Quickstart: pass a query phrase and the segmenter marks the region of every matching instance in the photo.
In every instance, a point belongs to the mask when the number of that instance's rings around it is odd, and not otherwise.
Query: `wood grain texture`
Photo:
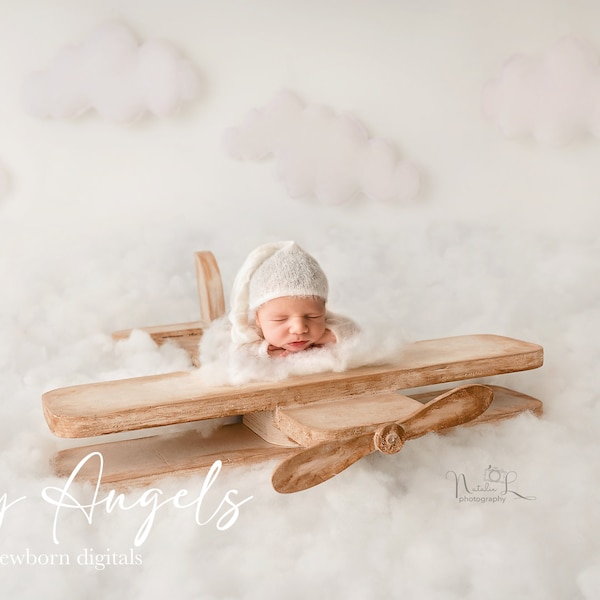
[[[225,305],[223,287],[219,268],[216,260],[213,254],[208,251],[195,252],[195,264],[199,302],[200,306],[201,321],[206,328],[213,320],[225,315]]]
[[[334,439],[354,437],[373,432],[377,427],[385,423],[402,421],[423,408],[423,404],[411,398],[395,392],[384,392],[377,394],[366,394],[340,401],[319,402],[300,407],[280,408],[276,409],[274,419],[277,427],[288,436],[302,446],[310,446]]]
[[[398,362],[394,364],[362,367],[343,372],[314,374],[289,378],[283,381],[251,383],[241,386],[207,387],[195,372],[180,372],[74,386],[48,391],[42,397],[44,415],[51,430],[60,437],[83,437],[226,416],[241,415],[254,411],[273,410],[277,407],[341,398],[382,391],[398,390],[539,368],[543,362],[543,349],[535,344],[493,335],[472,335],[417,342],[406,347]]]
[[[275,421],[275,417],[276,411],[258,411],[243,415],[242,420],[243,424],[266,441],[274,445],[290,447],[298,447],[298,443],[291,438],[279,428]]]
[[[104,458],[104,469],[102,481],[107,484],[148,485],[165,476],[176,474],[186,475],[206,472],[215,460],[222,460],[224,467],[244,466],[288,457],[298,452],[298,448],[288,448],[269,444],[240,423],[222,427],[206,437],[194,431],[163,434],[133,439],[91,444],[58,452],[53,462],[55,472],[62,477],[69,476],[81,460],[93,452],[101,452]],[[484,414],[463,425],[463,427],[495,422],[515,416],[527,410],[539,416],[542,411],[542,402],[532,397],[503,387],[491,385],[495,398]],[[97,481],[97,464],[92,462],[81,471],[81,478]],[[423,405],[447,390],[441,390],[411,396]]]
[[[323,482],[338,474],[361,458],[378,449],[384,453],[391,454],[398,452],[406,440],[422,436],[428,433],[451,428],[469,422],[486,411],[493,401],[493,390],[487,386],[476,384],[461,386],[440,394],[427,404],[421,405],[415,401],[419,408],[407,417],[398,422],[381,425],[375,424],[353,432],[344,427],[348,422],[347,414],[356,411],[358,417],[365,409],[361,406],[344,406],[338,415],[325,410],[319,419],[308,406],[308,422],[321,425],[321,419],[329,420],[327,440],[300,451],[280,463],[273,473],[272,480],[274,489],[281,493],[290,493],[304,490]],[[296,419],[302,419],[301,411],[297,411]],[[302,423],[309,430],[309,425]]]
[[[293,493],[305,490],[325,482],[349,467],[375,450],[373,434],[364,434],[360,436],[346,439],[341,444],[339,440],[333,440],[313,446],[284,459],[274,470],[271,481],[274,489],[280,493]]]
[[[294,449],[271,446],[240,423],[236,423],[218,428],[208,437],[195,430],[83,446],[61,451],[54,457],[53,466],[55,473],[62,477],[68,477],[83,459],[93,452],[101,452],[104,462],[101,480],[103,484],[147,485],[164,476],[177,474],[184,475],[207,471],[216,460],[221,460],[224,466],[246,466],[288,456]],[[97,482],[99,476],[97,459],[86,462],[79,472],[77,480]]]
[[[332,438],[332,429],[347,431],[349,435],[357,435],[372,430],[373,425],[399,420],[408,416],[422,407],[421,403],[397,392],[380,392],[382,393],[360,395],[340,400],[333,400],[294,407],[278,408],[273,411],[261,411],[243,415],[243,423],[250,429],[269,443],[291,447],[298,446],[308,446]]]

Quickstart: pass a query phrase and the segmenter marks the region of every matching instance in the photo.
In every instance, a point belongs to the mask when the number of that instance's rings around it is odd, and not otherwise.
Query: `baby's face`
[[[306,349],[321,339],[325,331],[325,304],[322,299],[288,296],[270,300],[260,307],[256,314],[256,321],[261,330],[266,341],[271,345],[292,352],[298,352]]]

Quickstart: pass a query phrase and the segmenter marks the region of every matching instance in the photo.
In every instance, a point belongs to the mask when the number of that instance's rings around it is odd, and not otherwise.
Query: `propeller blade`
[[[272,485],[277,492],[284,493],[290,493],[304,490],[326,481],[350,466],[363,457],[376,450],[372,432],[358,437],[341,440],[335,440],[318,444],[296,454],[280,463],[275,470],[272,477]]]
[[[413,439],[434,431],[438,431],[463,424],[472,420],[487,410],[493,399],[493,390],[485,385],[477,384],[469,384],[450,390],[436,398],[406,420],[401,423],[406,432],[408,439]]]
[[[405,440],[421,436],[431,431],[437,431],[465,423],[481,414],[487,409],[493,398],[493,390],[483,385],[476,384],[464,386],[448,391],[429,403],[401,424],[392,423],[382,426],[376,431],[353,438],[348,438],[321,443],[301,451],[280,463],[275,470],[272,477],[272,483],[275,490],[281,493],[290,493],[304,490],[319,484],[338,474],[365,456],[377,449],[384,453],[394,453],[400,450]]]

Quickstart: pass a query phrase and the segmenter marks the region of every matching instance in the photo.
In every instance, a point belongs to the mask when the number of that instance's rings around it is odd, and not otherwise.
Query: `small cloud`
[[[510,138],[530,136],[540,142],[551,144],[563,144],[585,135],[600,137],[600,67],[597,53],[586,43],[570,35],[560,40],[540,56],[515,55],[508,60],[499,72],[484,88],[482,98],[482,108],[485,117],[494,122],[505,136]]]
[[[257,161],[273,157],[276,174],[285,184],[288,193],[292,198],[315,197],[322,202],[332,204],[344,203],[361,196],[380,202],[405,202],[414,200],[419,188],[419,173],[411,163],[399,159],[393,146],[384,139],[370,137],[363,124],[351,115],[337,113],[325,107],[305,104],[293,93],[285,91],[278,94],[263,108],[250,111],[239,126],[230,128],[225,132],[224,143],[227,154],[235,159]]]
[[[131,122],[148,112],[158,117],[165,117],[171,114],[182,101],[195,98],[199,91],[199,79],[191,64],[180,56],[172,45],[163,41],[150,41],[139,44],[130,30],[122,24],[111,22],[102,25],[95,29],[89,38],[80,44],[63,47],[46,70],[30,74],[24,82],[22,98],[26,111],[34,116],[61,119],[76,117],[93,108],[106,119],[121,123]]]

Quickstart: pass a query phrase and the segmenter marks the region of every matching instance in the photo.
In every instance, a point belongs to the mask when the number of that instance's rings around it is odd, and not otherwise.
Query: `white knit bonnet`
[[[232,290],[229,318],[232,325],[232,339],[237,345],[262,339],[254,322],[255,311],[266,302],[279,297],[292,296],[306,297],[315,296],[327,301],[328,293],[328,282],[325,274],[316,260],[293,241],[286,241],[266,244],[258,247],[249,254],[235,278]]]

